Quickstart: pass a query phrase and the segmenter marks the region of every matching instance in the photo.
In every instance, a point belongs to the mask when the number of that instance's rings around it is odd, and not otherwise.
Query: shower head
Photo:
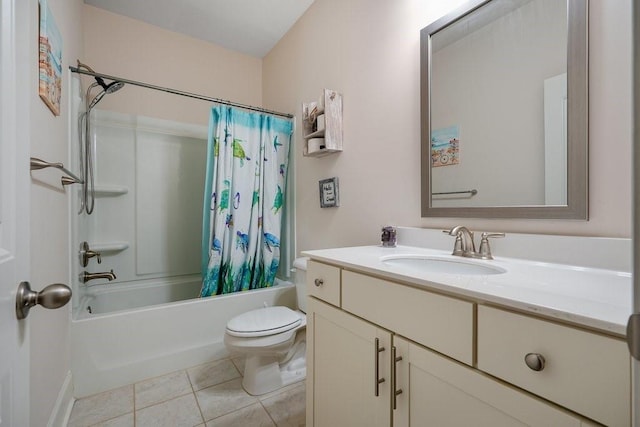
[[[87,96],[88,96],[90,89],[99,85],[104,89],[94,97],[89,104],[87,111],[88,113],[106,94],[111,94],[121,89],[124,85],[124,83],[119,81],[114,81],[108,84],[105,83],[103,79],[99,77],[95,77],[97,83],[92,84],[87,92]]]
[[[104,89],[107,94],[111,94],[119,90],[125,85],[123,82],[117,81],[113,81],[113,82],[107,85]]]
[[[100,85],[107,94],[111,94],[117,91],[123,87],[125,83],[117,81],[114,81],[108,84],[106,84],[104,80],[100,77],[95,77],[96,82]]]
[[[123,87],[125,83],[118,81],[114,81],[108,84],[104,80],[102,77],[96,76],[94,78],[96,82],[89,87],[92,88],[99,84],[103,88],[103,92],[107,94],[111,94],[117,91]],[[77,60],[78,68],[84,68],[92,73],[96,72],[89,66]],[[100,98],[105,95],[104,94],[100,96]]]

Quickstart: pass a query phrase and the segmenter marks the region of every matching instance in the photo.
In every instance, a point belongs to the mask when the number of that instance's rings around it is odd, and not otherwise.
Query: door
[[[17,321],[15,309],[15,296],[19,282],[28,280],[29,264],[29,171],[28,167],[29,139],[29,101],[31,97],[29,89],[29,58],[33,57],[29,50],[34,47],[29,45],[30,1],[18,0],[0,0],[0,426],[29,426],[29,329],[27,320]]]
[[[397,336],[393,336],[398,359],[396,389],[402,391],[396,398],[396,409],[393,414],[395,427],[424,426],[454,427],[461,426],[490,426],[495,427],[530,426],[581,426],[581,420],[541,400],[506,385],[461,364]]]
[[[628,328],[629,334],[628,338],[630,350],[633,347],[632,360],[632,426],[640,427],[640,73],[640,44],[639,40],[640,34],[640,6],[639,2],[633,2],[632,7],[633,20],[632,24],[633,32],[633,87],[634,91],[633,104],[633,162],[632,166],[633,202],[633,294],[632,308],[635,314],[629,320],[629,327],[633,323],[635,328]]]
[[[308,305],[307,348],[308,371],[307,425],[311,427],[333,427],[337,426],[362,427],[387,427],[391,425],[390,402],[390,356],[391,333],[310,297]]]

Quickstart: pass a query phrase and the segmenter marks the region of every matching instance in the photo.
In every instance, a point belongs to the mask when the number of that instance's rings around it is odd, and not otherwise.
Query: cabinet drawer
[[[340,268],[310,260],[307,265],[307,287],[308,295],[316,297],[336,306],[340,306]]]
[[[630,426],[630,358],[624,341],[513,313],[480,305],[478,309],[478,368],[504,380],[609,426]],[[542,355],[545,362],[543,368],[537,372],[525,364],[525,356],[530,353]]]
[[[430,292],[348,271],[342,271],[342,308],[407,338],[469,365],[473,363],[473,324],[474,308],[472,303],[436,294]]]

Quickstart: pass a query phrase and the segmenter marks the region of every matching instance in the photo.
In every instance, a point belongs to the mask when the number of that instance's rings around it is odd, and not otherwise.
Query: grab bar
[[[434,195],[441,195],[460,194],[469,194],[472,196],[476,195],[478,192],[478,190],[474,189],[470,190],[459,191],[445,192],[436,192],[431,194]]]
[[[61,182],[63,186],[77,183],[82,184],[85,182],[67,169],[66,169],[62,163],[55,163],[47,162],[39,158],[31,157],[30,160],[30,171],[38,170],[51,167],[54,168],[59,169],[68,176],[61,176]]]

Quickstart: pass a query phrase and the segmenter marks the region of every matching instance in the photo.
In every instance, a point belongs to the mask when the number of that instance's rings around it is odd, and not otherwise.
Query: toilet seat
[[[297,313],[287,307],[280,306],[274,307],[267,307],[254,310],[244,313],[231,319],[227,324],[226,331],[228,335],[247,338],[262,337],[278,334],[289,331],[298,327],[302,322],[302,317]]]

